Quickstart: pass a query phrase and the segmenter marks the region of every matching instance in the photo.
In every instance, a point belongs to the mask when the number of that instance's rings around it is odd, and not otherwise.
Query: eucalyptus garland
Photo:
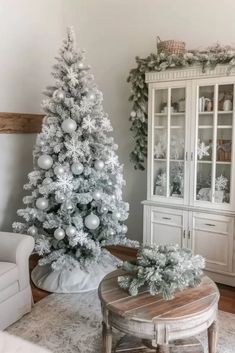
[[[228,64],[228,74],[233,66],[235,66],[235,48],[228,46],[221,46],[217,44],[216,46],[210,47],[203,51],[193,50],[187,52],[183,55],[169,55],[163,52],[156,54],[152,53],[148,57],[144,58],[136,57],[137,67],[131,70],[127,81],[131,83],[131,96],[129,97],[129,101],[133,102],[133,108],[130,114],[131,127],[130,129],[134,135],[135,145],[134,150],[130,153],[130,158],[134,165],[135,169],[145,170],[145,160],[147,156],[147,112],[148,90],[147,85],[145,82],[145,73],[152,71],[162,71],[173,68],[185,68],[196,64],[202,66],[202,71],[205,71],[208,67],[213,68],[218,64]]]
[[[189,287],[194,287],[200,284],[203,273],[203,269],[205,266],[205,259],[199,255],[193,255],[190,249],[180,248],[178,244],[162,245],[158,245],[154,244],[143,246],[138,250],[137,260],[123,263],[122,268],[128,273],[118,277],[118,282],[120,287],[129,291],[130,295],[134,296],[137,295],[140,289],[148,290],[153,295],[158,294],[162,294],[164,299],[169,300],[173,298],[176,291],[185,289]]]

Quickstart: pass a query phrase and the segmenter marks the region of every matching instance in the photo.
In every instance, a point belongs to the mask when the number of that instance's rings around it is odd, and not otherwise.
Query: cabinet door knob
[[[183,230],[183,237],[185,240],[186,236],[186,232],[187,231]]]
[[[215,227],[215,224],[207,223],[205,223],[205,225],[213,227],[214,225]]]
[[[191,233],[189,229],[188,234],[188,239],[192,238],[191,237]]]
[[[170,217],[162,217],[162,219],[168,220],[172,220],[171,219]]]

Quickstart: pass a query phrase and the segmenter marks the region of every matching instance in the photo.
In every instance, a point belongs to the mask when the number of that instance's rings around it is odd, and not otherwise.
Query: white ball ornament
[[[38,209],[43,210],[47,209],[49,204],[47,199],[43,197],[39,198],[36,200],[36,206]]]
[[[79,162],[76,162],[72,164],[71,169],[71,170],[74,175],[78,175],[82,174],[82,173],[84,169],[83,165]]]
[[[36,228],[33,224],[33,226],[29,227],[27,233],[32,236],[33,236],[33,237],[37,235],[38,231],[37,226]]]
[[[112,186],[112,181],[110,180],[108,180],[107,183],[108,186]]]
[[[95,99],[95,95],[92,93],[91,92],[88,96],[88,97],[90,100],[94,100]]]
[[[77,125],[76,121],[70,118],[63,120],[62,126],[61,126],[63,131],[67,133],[71,133],[75,131],[77,127]]]
[[[93,195],[93,199],[97,201],[101,199],[102,195],[101,191],[97,190],[95,192],[94,190],[92,197]]]
[[[70,226],[67,227],[65,231],[67,236],[70,237],[71,237],[75,236],[76,232],[76,228],[75,227],[70,225]]]
[[[115,219],[120,219],[121,217],[121,213],[118,211],[114,212],[113,211],[112,218]]]
[[[118,150],[118,144],[114,144],[113,147],[114,150]]]
[[[131,118],[135,118],[136,116],[136,112],[134,111],[133,110],[130,114]]]
[[[102,206],[101,209],[101,213],[107,213],[108,211],[108,210],[107,206]]]
[[[69,211],[73,210],[74,207],[72,202],[71,201],[67,201],[66,204],[66,209]]]
[[[65,237],[65,233],[63,229],[62,228],[58,228],[54,231],[54,235],[55,239],[60,240],[61,240]]]
[[[64,167],[59,165],[60,166],[56,166],[54,169],[54,173],[58,176],[60,176],[64,174],[65,172],[65,171]]]
[[[122,226],[122,233],[125,233],[123,234],[127,233],[128,229],[128,228],[124,223]]]
[[[46,170],[50,169],[53,163],[53,159],[48,155],[44,154],[46,155],[41,155],[38,159],[37,163],[39,167],[45,170]]]
[[[63,101],[65,97],[65,93],[61,90],[59,88],[58,90],[54,91],[53,96],[54,100],[58,102],[62,101],[62,99]]]
[[[93,230],[97,229],[99,227],[100,221],[99,217],[98,217],[94,214],[92,213],[86,217],[85,220],[85,225],[88,229]]]
[[[101,171],[104,167],[104,162],[101,160],[96,160],[94,164],[94,166],[97,171]]]

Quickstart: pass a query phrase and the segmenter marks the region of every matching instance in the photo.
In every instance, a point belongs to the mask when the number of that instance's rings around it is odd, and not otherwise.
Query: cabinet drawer
[[[194,225],[195,229],[203,230],[212,232],[221,233],[227,234],[229,231],[230,219],[218,220],[207,218],[205,218],[195,217],[195,221]]]
[[[152,211],[152,221],[166,224],[176,225],[181,226],[182,224],[182,215],[173,213],[171,211],[167,212],[160,212],[155,209],[153,210]]]

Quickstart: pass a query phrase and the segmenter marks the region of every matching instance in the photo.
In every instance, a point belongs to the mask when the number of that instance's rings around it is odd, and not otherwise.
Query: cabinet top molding
[[[145,78],[146,83],[165,81],[184,80],[188,80],[198,78],[203,78],[218,77],[235,75],[235,67],[231,68],[229,74],[228,71],[229,66],[220,64],[215,67],[209,67],[205,68],[204,73],[201,65],[195,65],[191,67],[186,68],[170,69],[164,70],[166,71],[150,72],[146,73]]]

